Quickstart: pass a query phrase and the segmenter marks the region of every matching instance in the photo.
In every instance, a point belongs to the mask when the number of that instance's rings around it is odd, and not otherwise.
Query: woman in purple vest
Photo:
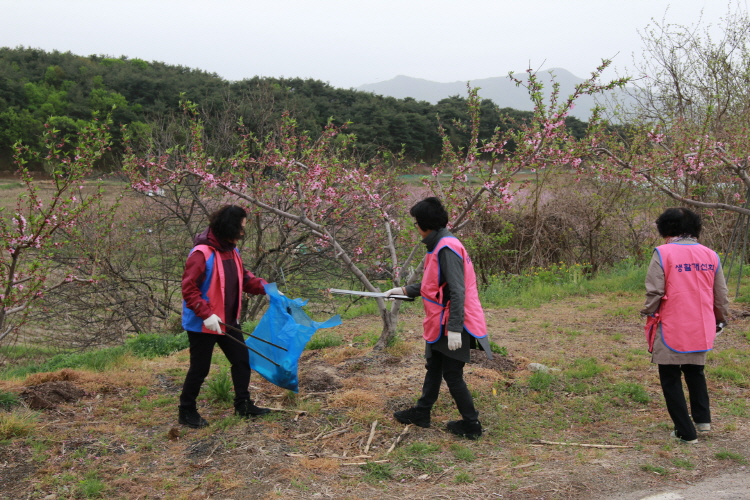
[[[697,432],[710,432],[711,420],[704,368],[707,352],[713,348],[714,339],[725,323],[728,313],[727,287],[718,254],[697,242],[702,226],[700,216],[686,208],[669,208],[655,221],[659,233],[667,241],[655,249],[646,277],[646,302],[640,314],[650,316],[655,325],[649,344],[653,364],[658,364],[659,376],[668,412],[675,426],[671,436],[685,443],[697,443]],[[681,378],[683,374],[688,388],[692,420],[688,410]]]
[[[482,347],[488,358],[492,359],[484,315],[478,296],[476,278],[471,260],[461,242],[447,230],[448,214],[438,198],[430,197],[419,202],[411,208],[410,215],[415,218],[415,225],[427,249],[422,283],[390,289],[386,294],[401,294],[413,297],[422,296],[426,316],[423,325],[425,342],[426,372],[421,397],[413,408],[395,412],[394,416],[399,422],[429,428],[431,409],[438,397],[441,383],[444,378],[463,420],[447,422],[447,430],[453,434],[475,440],[482,435],[482,427],[470,393],[463,378],[464,365],[470,361],[470,348]]]

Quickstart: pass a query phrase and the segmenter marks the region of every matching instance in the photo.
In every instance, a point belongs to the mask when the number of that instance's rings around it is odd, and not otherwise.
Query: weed
[[[555,376],[548,373],[540,372],[535,372],[529,377],[528,382],[529,388],[536,391],[547,391],[555,380]]]
[[[638,403],[647,403],[651,400],[646,390],[641,384],[629,382],[623,382],[614,385],[613,390],[615,394],[622,397],[626,397]]]
[[[732,368],[721,366],[716,367],[711,367],[707,370],[711,375],[715,376],[720,379],[730,381],[741,387],[745,385],[746,380],[743,374],[736,370]]]
[[[455,475],[453,482],[456,484],[466,484],[474,482],[474,476],[469,473],[465,471],[460,471]]]
[[[370,330],[370,331],[363,333],[355,335],[351,341],[355,344],[364,344],[368,347],[374,346],[379,338],[380,333],[375,330]]]
[[[30,435],[34,430],[38,415],[25,409],[16,409],[12,411],[0,413],[0,440],[10,439],[16,437],[22,437]]]
[[[343,341],[340,334],[333,333],[326,331],[320,331],[315,333],[305,347],[306,350],[317,350],[332,347],[336,347],[341,345]]]
[[[693,464],[690,460],[682,458],[675,458],[671,461],[676,467],[688,470],[692,470],[695,468],[695,464]]]
[[[499,346],[499,345],[492,341],[489,342],[490,346],[490,349],[492,353],[498,354],[501,356],[507,356],[508,352],[507,348],[503,346]]]
[[[727,411],[730,415],[741,417],[747,417],[750,413],[750,406],[746,400],[742,399],[734,399],[726,403]]]
[[[118,346],[99,350],[80,353],[68,353],[55,355],[47,361],[43,363],[36,363],[15,368],[3,373],[3,377],[11,378],[18,377],[25,377],[34,373],[59,371],[65,368],[82,368],[102,372],[110,368],[120,365],[125,361],[127,354],[127,349],[123,346]]]
[[[232,401],[234,397],[232,388],[233,386],[228,370],[222,369],[206,383],[206,395],[209,400],[219,402],[223,402],[227,403]]]
[[[411,444],[403,449],[403,453],[413,456],[421,456],[430,455],[434,454],[440,450],[440,448],[437,444],[433,444],[421,442],[416,442]]]
[[[604,371],[604,367],[598,365],[595,358],[580,358],[573,361],[573,368],[567,370],[567,373],[570,377],[578,379],[584,379],[593,377]]]
[[[182,332],[178,335],[141,334],[128,338],[125,342],[126,348],[132,352],[135,356],[147,359],[166,356],[189,347],[188,337],[186,332]]]
[[[371,462],[366,464],[361,465],[360,468],[366,472],[364,480],[370,483],[376,483],[380,481],[386,481],[392,479],[393,475],[393,471],[391,465],[387,463],[373,463]]]
[[[102,481],[97,478],[89,478],[79,481],[76,489],[77,489],[78,496],[85,498],[101,498],[106,489],[106,485]]]
[[[668,472],[665,468],[648,464],[645,464],[640,466],[641,470],[648,472],[650,472],[663,476],[667,476]]]
[[[0,410],[9,410],[13,407],[18,405],[19,401],[18,397],[15,393],[3,391],[0,390]]]
[[[745,457],[738,453],[725,450],[716,453],[715,458],[719,460],[732,460],[739,463],[744,465],[748,463],[748,461]]]
[[[421,457],[416,457],[402,462],[404,466],[409,466],[415,470],[423,473],[432,474],[442,472],[442,467]]]
[[[468,462],[473,462],[476,458],[474,451],[470,448],[457,444],[452,444],[450,448],[454,456],[458,460],[462,460]]]

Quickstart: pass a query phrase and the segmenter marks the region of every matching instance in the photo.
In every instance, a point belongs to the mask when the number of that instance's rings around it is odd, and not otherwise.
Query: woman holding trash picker
[[[236,205],[227,205],[211,214],[209,227],[194,238],[194,246],[187,260],[182,280],[183,310],[182,323],[188,335],[190,348],[190,364],[180,397],[178,422],[193,428],[204,428],[208,423],[197,411],[196,400],[205,379],[209,372],[214,345],[218,344],[231,363],[231,373],[235,394],[234,406],[236,415],[245,418],[268,413],[270,409],[257,407],[250,398],[249,385],[251,371],[248,352],[239,329],[240,300],[243,292],[255,295],[265,295],[264,285],[268,283],[245,269],[236,245],[243,236],[247,215],[245,209]]]
[[[656,219],[657,230],[666,242],[655,249],[646,277],[646,302],[640,314],[649,315],[646,332],[653,363],[658,364],[659,376],[668,412],[675,426],[671,436],[685,443],[696,444],[698,432],[710,432],[711,418],[704,367],[707,354],[713,347],[715,338],[722,330],[728,315],[727,288],[719,257],[714,251],[698,243],[702,225],[699,215],[686,208],[669,208]],[[688,409],[682,386],[682,374],[688,387],[691,415]]]
[[[453,434],[470,439],[476,439],[482,435],[483,430],[469,390],[463,378],[463,370],[466,363],[470,361],[470,349],[480,347],[484,350],[488,358],[492,360],[484,315],[478,296],[476,278],[472,263],[462,243],[447,230],[448,214],[438,198],[430,197],[415,204],[410,211],[410,215],[415,218],[415,225],[427,249],[422,283],[387,290],[386,295],[406,295],[410,297],[422,296],[426,316],[423,322],[425,344],[426,372],[421,395],[415,407],[393,413],[395,419],[402,423],[428,428],[431,422],[431,410],[438,397],[441,383],[444,378],[463,420],[447,422],[447,430]]]

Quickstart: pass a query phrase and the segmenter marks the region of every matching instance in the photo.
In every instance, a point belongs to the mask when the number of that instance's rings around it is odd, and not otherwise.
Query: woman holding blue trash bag
[[[727,287],[718,255],[712,250],[698,243],[702,225],[699,215],[686,208],[669,208],[656,219],[656,228],[666,242],[655,250],[646,275],[646,302],[640,314],[649,316],[646,327],[647,340],[653,363],[658,365],[659,376],[668,412],[675,426],[671,436],[685,443],[697,444],[697,433],[711,431],[709,398],[704,370],[707,352],[712,350],[715,337],[723,327],[728,314]],[[690,414],[682,385],[683,374],[689,392]]]
[[[236,205],[226,205],[210,215],[209,227],[194,238],[194,246],[188,257],[182,279],[183,308],[182,323],[188,335],[190,350],[190,364],[180,397],[178,423],[194,428],[206,427],[208,423],[197,411],[196,402],[201,386],[209,372],[214,345],[218,344],[230,362],[235,395],[235,415],[245,418],[269,413],[270,409],[257,407],[250,398],[249,385],[251,372],[248,351],[244,346],[244,338],[238,330],[242,293],[265,295],[264,285],[268,283],[245,269],[236,245],[243,236],[248,213],[243,208]]]

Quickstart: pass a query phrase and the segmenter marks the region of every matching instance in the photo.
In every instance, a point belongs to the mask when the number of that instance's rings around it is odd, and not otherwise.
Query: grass
[[[747,465],[748,461],[745,457],[738,453],[726,450],[723,450],[714,454],[715,458],[719,460],[731,460],[743,465]]]
[[[0,410],[9,410],[13,407],[19,405],[19,400],[18,396],[14,393],[0,390]]]
[[[480,298],[483,304],[500,308],[508,307],[535,308],[551,301],[576,296],[584,296],[596,293],[604,293],[614,290],[630,293],[642,293],[646,270],[646,266],[639,265],[633,261],[626,260],[609,270],[591,278],[583,269],[585,266],[578,265],[568,266],[562,264],[544,268],[533,268],[522,275],[509,275],[493,276],[489,283],[480,290]]]
[[[207,398],[212,401],[228,403],[234,400],[233,386],[231,378],[227,369],[220,369],[214,376],[205,382],[205,393]]]
[[[651,465],[649,464],[645,464],[640,466],[641,470],[648,472],[654,473],[658,475],[664,476],[668,475],[668,471],[664,467]]]
[[[576,379],[585,379],[593,377],[601,373],[605,370],[605,367],[599,365],[595,358],[582,358],[573,360],[572,367],[565,371],[569,377]]]
[[[0,412],[0,416],[14,414],[13,431],[0,439],[11,457],[16,453],[39,468],[23,483],[44,485],[34,491],[35,497],[106,498],[118,491],[125,498],[145,497],[149,491],[167,490],[163,477],[181,478],[169,484],[169,498],[187,498],[199,490],[241,499],[251,491],[267,498],[303,498],[320,491],[331,496],[361,496],[366,488],[405,498],[461,497],[471,488],[486,488],[487,470],[492,470],[493,491],[508,498],[531,481],[542,491],[569,487],[589,473],[618,485],[628,481],[642,485],[654,479],[653,474],[684,482],[711,463],[714,474],[747,464],[744,444],[750,411],[740,384],[748,380],[750,353],[742,332],[728,329],[725,339],[735,333],[734,347],[718,350],[710,356],[712,398],[721,435],[731,438],[725,441],[703,440],[707,453],[693,455],[666,438],[672,427],[660,398],[658,378],[633,324],[624,328],[621,340],[589,326],[592,321],[607,321],[617,316],[625,325],[642,293],[613,287],[592,301],[575,297],[545,306],[542,313],[527,314],[516,308],[490,312],[494,320],[504,312],[518,332],[528,332],[530,324],[548,323],[547,330],[496,337],[504,345],[493,344],[492,351],[522,364],[524,359],[562,369],[558,372],[501,371],[478,365],[467,365],[467,381],[487,432],[479,442],[466,441],[445,432],[444,422],[458,417],[454,403],[444,388],[433,410],[433,425],[430,429],[412,428],[389,456],[385,453],[404,428],[390,417],[394,410],[415,402],[423,375],[422,343],[417,332],[422,318],[419,310],[402,315],[396,342],[379,361],[362,347],[374,345],[381,327],[378,315],[364,316],[335,331],[334,342],[319,335],[306,361],[333,368],[342,385],[340,389],[302,389],[299,394],[288,393],[254,376],[250,388],[258,405],[285,408],[266,417],[246,420],[230,415],[231,385],[226,358],[218,354],[202,393],[200,413],[210,422],[210,428],[197,430],[178,427],[176,435],[166,433],[176,424],[175,405],[179,389],[140,379],[126,388],[116,378],[141,369],[179,383],[189,360],[183,351],[163,359],[150,356],[170,343],[144,337],[142,357],[129,346],[124,355],[128,361],[86,377],[101,377],[102,383],[93,387],[117,386],[117,391],[66,405],[59,413],[44,412],[20,424],[21,407]],[[631,444],[633,448],[614,451],[555,446],[534,446],[537,439],[572,443]],[[247,468],[249,476],[236,483],[214,467],[218,459],[226,469]],[[595,459],[614,463],[614,469],[596,467],[570,475],[574,464],[589,464]],[[600,286],[598,280],[627,280],[627,272],[613,277],[601,276],[577,281],[576,286]],[[358,388],[369,397],[338,405],[339,397]],[[379,421],[367,458],[360,458],[373,420]],[[15,393],[20,383],[0,381],[0,391]],[[627,477],[610,471],[636,467],[642,471]],[[359,370],[345,370],[341,359],[363,364]],[[344,433],[328,438],[315,437],[345,426]],[[549,471],[549,478],[531,478],[534,471]],[[270,468],[265,465],[275,460],[284,466]],[[737,327],[750,320],[738,318]],[[569,285],[551,283],[561,289]],[[224,385],[220,391],[209,386]]]
[[[38,415],[34,412],[24,409],[16,409],[12,411],[0,413],[0,441],[4,440],[32,435],[37,426]]]
[[[306,350],[318,350],[333,347],[337,347],[342,344],[343,340],[340,334],[327,331],[320,331],[315,333],[305,347]]]

